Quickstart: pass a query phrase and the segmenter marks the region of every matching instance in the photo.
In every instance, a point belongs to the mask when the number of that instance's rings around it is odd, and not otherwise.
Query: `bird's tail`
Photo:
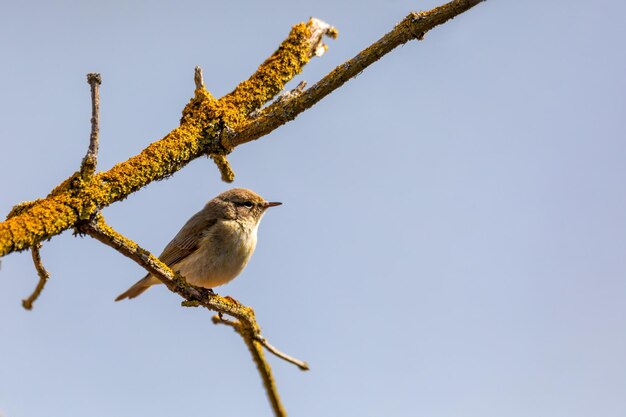
[[[148,275],[140,280],[132,286],[126,291],[118,296],[114,301],[119,301],[127,298],[130,299],[134,298],[138,296],[144,292],[153,285],[160,283],[160,281],[156,278],[151,275]]]

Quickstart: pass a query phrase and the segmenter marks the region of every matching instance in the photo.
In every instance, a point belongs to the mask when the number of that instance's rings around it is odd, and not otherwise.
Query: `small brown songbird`
[[[213,288],[231,281],[245,268],[256,247],[258,226],[267,208],[283,204],[278,202],[269,202],[251,190],[236,188],[224,192],[208,202],[203,209],[191,217],[169,244],[164,249],[159,259],[184,277],[188,283],[205,288]],[[116,298],[116,302],[126,298],[133,299],[153,285],[162,283],[154,275],[149,274]]]

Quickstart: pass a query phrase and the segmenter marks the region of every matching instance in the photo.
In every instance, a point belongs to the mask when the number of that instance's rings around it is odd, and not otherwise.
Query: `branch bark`
[[[351,59],[337,67],[309,89],[294,95],[285,100],[277,100],[245,124],[227,135],[225,139],[228,147],[235,147],[262,137],[284,124],[294,119],[301,113],[314,105],[372,64],[397,47],[413,39],[422,40],[426,33],[435,27],[444,23],[485,0],[458,0],[446,4],[427,12],[415,12],[408,15],[388,33]]]
[[[89,73],[87,76],[87,80],[91,88],[91,99],[92,109],[91,126],[90,143],[86,154],[82,162],[80,170],[81,177],[83,181],[90,180],[96,170],[99,141],[99,108],[100,104],[99,91],[99,87],[101,83],[101,75],[96,73]]]
[[[155,256],[143,249],[134,242],[118,233],[106,223],[101,215],[97,215],[90,221],[81,223],[76,229],[79,234],[87,234],[135,261],[156,277],[172,291],[185,298],[182,305],[186,307],[203,307],[221,314],[226,314],[237,319],[237,321],[224,320],[225,324],[229,324],[241,335],[249,349],[260,373],[267,394],[276,416],[281,417],[287,416],[285,410],[281,402],[271,368],[265,357],[263,349],[264,345],[274,354],[279,351],[275,348],[263,337],[252,308],[247,307],[230,297],[222,297],[207,289],[193,286],[185,282],[183,277],[175,273]],[[284,356],[276,355],[304,369],[302,363],[308,368],[306,363],[280,353]]]
[[[338,33],[332,27],[316,19],[294,26],[289,36],[272,56],[267,59],[251,77],[218,101],[202,87],[195,90],[195,94],[184,110],[180,126],[158,141],[150,145],[139,154],[86,181],[77,173],[60,184],[45,198],[36,201],[18,214],[0,224],[0,257],[15,251],[20,251],[73,227],[79,222],[90,218],[99,210],[124,198],[150,183],[172,175],[192,160],[202,155],[218,155],[215,160],[226,169],[225,157],[234,147],[258,138],[297,116],[394,48],[412,39],[421,39],[427,31],[467,10],[484,0],[454,0],[428,12],[410,14],[388,34],[347,62],[339,66],[314,86],[295,98],[284,100],[271,106],[255,118],[250,116],[269,100],[281,91],[285,84],[298,73],[311,57],[325,50],[321,40],[324,35],[334,37]],[[230,128],[235,133],[227,133]]]
[[[213,317],[213,322],[216,324],[220,323],[231,326],[243,339],[250,352],[260,374],[274,413],[278,417],[286,416],[286,412],[278,394],[276,383],[268,363],[265,357],[262,344],[242,326],[240,322],[227,320],[218,315]]]
[[[241,83],[230,93],[217,101],[205,88],[197,88],[194,96],[184,109],[181,124],[162,139],[151,144],[140,153],[102,173],[96,174],[86,182],[78,172],[58,185],[47,197],[34,202],[27,208],[21,207],[19,212],[0,224],[0,257],[15,251],[21,251],[77,225],[81,221],[91,218],[98,210],[118,201],[154,181],[169,177],[195,159],[203,155],[227,155],[232,149],[222,144],[222,132],[226,127],[235,128],[246,120],[250,112],[259,108],[282,90],[285,84],[295,76],[320,48],[323,34],[333,36],[336,32],[328,24],[320,29],[320,21],[313,19],[306,23],[301,23],[293,27],[289,35],[274,54],[267,59],[249,79]]]

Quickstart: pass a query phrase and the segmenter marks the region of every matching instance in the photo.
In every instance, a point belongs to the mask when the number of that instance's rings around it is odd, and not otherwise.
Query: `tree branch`
[[[244,306],[231,297],[222,297],[207,289],[193,286],[187,283],[182,276],[175,273],[157,258],[131,240],[123,236],[107,225],[101,215],[97,215],[92,221],[84,222],[77,227],[77,233],[87,234],[118,251],[125,256],[130,258],[156,277],[172,291],[186,299],[181,305],[188,307],[196,307],[201,306],[216,312],[234,317],[237,321],[224,320],[225,324],[229,324],[241,335],[249,349],[257,366],[270,401],[277,416],[287,416],[281,403],[271,368],[265,357],[263,350],[264,346],[272,353],[298,366],[304,370],[308,369],[306,362],[300,361],[284,354],[274,347],[262,336],[260,327],[257,322],[252,308]]]
[[[264,337],[259,334],[254,336],[254,339],[260,343],[270,352],[279,358],[284,360],[297,366],[302,370],[306,371],[310,369],[308,363],[295,358],[282,352],[272,345]],[[227,319],[220,315],[216,315],[212,317],[213,324],[222,324],[227,325],[233,327],[236,332],[240,333],[240,327],[239,323]]]
[[[31,295],[26,299],[22,300],[22,304],[24,308],[28,310],[32,310],[33,304],[37,299],[43,290],[50,276],[49,272],[45,268],[42,262],[39,249],[41,248],[41,244],[37,243],[35,246],[31,247],[31,251],[33,262],[39,277],[38,283],[35,289]]]
[[[286,354],[270,344],[268,340],[260,335],[256,335],[255,340],[259,342],[270,352],[279,358],[284,360],[297,366],[300,370],[305,371],[310,370],[308,363],[295,358],[291,356]]]
[[[81,223],[76,229],[79,234],[87,234],[107,245],[133,260],[162,281],[169,290],[180,295],[188,301],[236,318],[252,328],[258,329],[252,309],[244,306],[230,298],[222,297],[213,294],[205,288],[197,287],[187,284],[182,276],[175,273],[166,265],[148,251],[142,248],[131,240],[118,233],[106,223],[101,215],[97,215],[93,220]]]
[[[104,172],[95,175],[98,145],[100,75],[88,74],[88,81],[91,86],[92,110],[90,146],[79,170],[55,188],[44,198],[16,205],[0,225],[0,257],[13,252],[31,248],[40,281],[32,296],[24,301],[24,307],[29,308],[42,290],[48,277],[39,257],[39,243],[70,228],[93,237],[135,261],[164,283],[170,290],[184,297],[183,306],[194,307],[201,306],[220,313],[220,322],[230,325],[242,336],[250,351],[260,373],[275,414],[280,417],[287,415],[280,401],[271,369],[264,355],[263,346],[277,356],[306,370],[308,365],[279,351],[262,336],[253,310],[228,297],[222,297],[209,290],[190,285],[157,258],[108,226],[99,213],[101,209],[120,200],[152,182],[169,177],[195,159],[208,154],[219,167],[224,181],[233,181],[234,175],[226,157],[235,147],[265,135],[309,108],[396,47],[414,39],[422,39],[426,32],[485,0],[454,0],[428,12],[411,13],[391,31],[347,62],[339,66],[307,91],[304,82],[290,92],[284,94],[266,108],[261,107],[278,94],[312,57],[322,55],[327,47],[321,42],[324,36],[336,37],[337,31],[329,25],[317,19],[295,25],[287,38],[247,81],[240,83],[232,92],[217,100],[206,90],[200,68],[196,67],[194,77],[195,89],[194,96],[184,108],[180,124],[163,138],[151,144],[140,153]],[[229,315],[238,321],[222,320],[221,314]]]
[[[92,109],[91,126],[90,143],[86,154],[82,162],[80,170],[81,178],[85,181],[90,180],[95,171],[97,163],[99,126],[99,107],[100,103],[99,92],[99,86],[101,83],[101,75],[96,73],[89,73],[87,76],[87,80],[91,88],[91,97]]]
[[[335,33],[328,24],[324,30],[318,30],[319,21],[312,20],[294,26],[289,35],[274,54],[267,59],[249,79],[243,82],[227,95],[218,101],[204,89],[196,89],[195,94],[183,111],[182,123],[162,139],[151,144],[139,154],[115,166],[108,171],[94,175],[90,181],[82,181],[80,173],[76,173],[56,187],[46,198],[35,201],[33,205],[0,224],[0,257],[15,251],[27,249],[39,241],[45,240],[90,218],[100,209],[120,200],[150,183],[170,176],[198,157],[207,154],[227,154],[233,149],[223,146],[222,133],[226,126],[235,127],[244,122],[251,111],[257,109],[281,91],[285,84],[294,77],[319,49],[322,35]]]
[[[484,0],[455,0],[428,12],[410,14],[388,34],[346,63],[338,67],[314,86],[297,97],[262,111],[262,117],[251,118],[250,115],[282,90],[285,84],[294,77],[311,58],[326,49],[321,42],[323,35],[336,36],[336,29],[316,19],[294,26],[289,36],[272,56],[267,59],[251,77],[218,101],[203,88],[197,88],[194,96],[184,109],[181,124],[162,139],[150,145],[139,154],[105,172],[93,176],[90,181],[83,181],[78,173],[64,181],[45,198],[36,201],[28,208],[0,224],[0,257],[15,251],[23,250],[77,225],[81,221],[91,218],[98,210],[122,199],[150,183],[172,175],[192,160],[202,155],[226,155],[236,146],[255,139],[297,116],[394,48],[412,39],[421,39],[427,31],[465,11]],[[218,157],[217,161],[227,172],[223,157]],[[236,133],[228,133],[227,127]]]
[[[263,351],[261,342],[243,328],[240,322],[228,320],[219,315],[212,317],[214,324],[223,324],[231,327],[242,337],[250,352],[260,374],[269,399],[276,416],[286,416],[286,412],[278,396],[277,387],[270,368]]]
[[[286,417],[286,411],[283,406],[278,393],[278,389],[270,366],[265,357],[262,345],[254,338],[252,332],[248,329],[242,326],[239,333],[240,333],[250,352],[260,374],[269,399],[276,417]]]
[[[196,89],[205,89],[205,85],[204,83],[202,70],[200,66],[196,66],[194,72],[194,82]]]
[[[351,59],[337,67],[309,89],[286,100],[278,100],[259,113],[260,114],[229,134],[225,136],[226,146],[233,147],[252,141],[264,136],[284,124],[294,119],[301,113],[311,107],[372,64],[397,47],[413,39],[421,40],[428,31],[466,11],[484,0],[456,0],[427,12],[417,12],[411,13],[388,33]]]

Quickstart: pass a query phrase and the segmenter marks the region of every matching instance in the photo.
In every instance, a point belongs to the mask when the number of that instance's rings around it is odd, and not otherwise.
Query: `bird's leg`
[[[201,293],[203,298],[209,298],[216,295],[216,294],[211,288],[197,287],[195,288]]]

